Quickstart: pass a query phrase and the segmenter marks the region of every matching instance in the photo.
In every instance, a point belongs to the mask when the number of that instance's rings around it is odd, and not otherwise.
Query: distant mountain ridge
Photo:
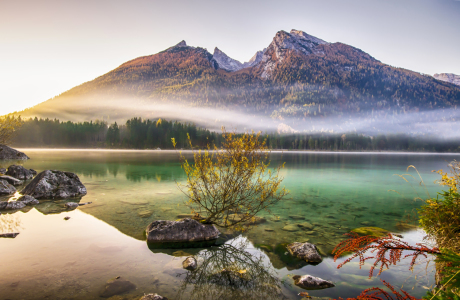
[[[460,85],[460,75],[456,75],[451,73],[442,73],[438,74],[434,74],[434,78],[457,85]]]
[[[99,118],[114,120],[125,120],[134,116],[149,118],[166,117],[199,122],[202,112],[186,110],[178,115],[176,107],[206,108],[221,112],[239,112],[254,120],[265,118],[263,122],[283,123],[300,130],[307,125],[326,124],[330,119],[347,123],[351,117],[370,118],[388,118],[413,112],[453,109],[460,103],[460,87],[413,71],[392,67],[381,62],[359,49],[342,43],[330,43],[298,30],[278,31],[266,49],[259,51],[247,62],[243,63],[231,58],[216,47],[212,54],[203,48],[189,46],[183,41],[157,54],[136,58],[93,80],[82,84],[52,99],[19,113],[24,117],[45,117],[67,119],[75,121]],[[209,118],[216,124],[222,119],[218,113],[210,113]]]

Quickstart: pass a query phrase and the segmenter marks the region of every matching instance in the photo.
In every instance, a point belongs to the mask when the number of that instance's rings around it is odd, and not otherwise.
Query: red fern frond
[[[348,298],[345,300],[420,300],[410,295],[401,288],[399,293],[395,287],[383,280],[381,280],[384,285],[392,292],[390,293],[380,288],[375,287],[366,289],[367,290],[362,291],[360,295],[355,298]],[[339,300],[343,300],[341,297]]]
[[[369,260],[375,260],[370,270],[369,277],[372,277],[375,269],[379,269],[378,276],[382,273],[384,269],[397,264],[401,259],[412,257],[410,265],[410,270],[414,265],[417,259],[420,256],[427,258],[427,254],[439,254],[440,252],[438,248],[430,248],[422,244],[417,243],[415,246],[409,244],[395,237],[390,233],[386,236],[382,237],[360,236],[354,233],[347,234],[350,238],[338,244],[333,251],[335,261],[341,256],[350,252],[354,253],[337,267],[338,269],[355,258],[359,257],[360,269],[364,263]],[[412,252],[402,257],[403,251],[410,251]],[[372,253],[376,253],[372,256],[366,256],[367,252]]]

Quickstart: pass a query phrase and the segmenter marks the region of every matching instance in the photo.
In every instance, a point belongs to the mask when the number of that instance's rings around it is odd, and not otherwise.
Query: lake
[[[268,222],[253,226],[245,233],[225,232],[230,239],[218,246],[206,249],[149,249],[145,240],[144,230],[152,221],[161,219],[176,220],[180,214],[190,214],[190,210],[184,205],[185,198],[176,185],[186,180],[176,151],[41,150],[37,149],[22,149],[32,159],[20,163],[39,172],[48,169],[75,172],[89,192],[81,201],[93,203],[68,212],[64,208],[65,201],[43,201],[35,207],[27,207],[19,211],[2,211],[0,218],[0,232],[13,230],[21,233],[14,239],[0,239],[0,299],[99,299],[107,280],[120,276],[134,284],[136,289],[108,299],[138,299],[145,293],[157,293],[171,299],[300,299],[299,293],[304,291],[293,284],[292,276],[308,274],[333,281],[336,286],[325,290],[307,291],[313,297],[356,297],[362,290],[372,286],[383,286],[379,278],[368,279],[369,267],[360,268],[355,260],[339,270],[337,266],[344,258],[334,262],[331,252],[335,245],[344,239],[343,234],[357,227],[376,226],[401,234],[412,243],[421,242],[424,235],[416,226],[416,210],[424,203],[416,197],[424,199],[442,190],[433,181],[439,178],[431,170],[446,169],[449,162],[460,158],[459,154],[287,152],[271,154],[272,165],[287,162],[281,173],[284,185],[290,192],[289,197],[272,208],[272,213],[260,213]],[[418,265],[411,273],[406,262],[382,273],[381,278],[398,287],[403,286],[415,296],[421,297],[433,283],[433,269],[425,270],[425,264]],[[311,265],[290,259],[281,244],[306,240],[317,245],[325,259],[319,265]],[[194,272],[182,270],[182,261],[189,255],[196,255],[200,267]],[[289,225],[296,225],[303,222],[314,224],[314,229],[290,231],[282,230]],[[421,184],[415,169],[406,170],[409,165],[415,166],[423,178],[426,189]],[[231,276],[222,269],[242,271],[240,276]],[[396,174],[411,174],[406,181]],[[7,167],[12,163],[0,162],[0,167]]]

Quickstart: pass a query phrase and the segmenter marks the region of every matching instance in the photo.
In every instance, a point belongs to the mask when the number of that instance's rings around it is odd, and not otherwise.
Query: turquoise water
[[[288,152],[271,154],[272,163],[286,162],[286,166],[282,171],[283,183],[290,192],[289,197],[272,208],[272,214],[260,213],[267,221],[242,234],[226,231],[232,238],[223,245],[209,249],[150,250],[145,242],[144,231],[147,225],[154,220],[163,219],[176,220],[180,214],[190,214],[189,210],[183,205],[185,198],[176,186],[185,180],[176,151],[37,150],[28,149],[26,152],[32,159],[23,163],[25,167],[37,170],[54,169],[75,172],[88,189],[88,194],[81,201],[94,203],[69,212],[64,210],[62,201],[45,201],[35,207],[0,215],[0,231],[15,230],[21,234],[14,239],[0,239],[0,254],[11,259],[2,260],[0,276],[0,299],[98,299],[106,281],[119,275],[133,282],[137,288],[113,299],[137,299],[145,293],[158,293],[171,299],[284,299],[301,299],[297,294],[303,290],[293,284],[292,276],[309,274],[333,281],[337,287],[318,291],[309,291],[310,295],[318,297],[356,297],[362,289],[372,286],[381,286],[379,278],[367,279],[369,268],[360,269],[355,261],[340,270],[330,254],[335,245],[344,239],[343,234],[357,227],[376,226],[401,234],[411,242],[420,242],[424,233],[416,228],[416,210],[423,202],[416,197],[427,198],[427,192],[433,197],[441,189],[432,182],[438,177],[430,171],[445,168],[452,159],[460,159],[459,155],[374,153],[316,153]],[[433,273],[420,266],[410,273],[407,263],[383,273],[381,277],[396,286],[403,286],[417,296],[421,296],[433,282]],[[290,260],[280,244],[306,240],[317,245],[324,257],[323,262],[315,266]],[[184,256],[192,254],[199,258],[200,266],[196,272],[184,271],[181,266]],[[237,277],[222,273],[222,269],[246,270],[244,275]],[[409,165],[416,166],[426,185],[425,189],[414,169],[405,172]],[[303,230],[296,225],[303,222],[313,223],[314,229]],[[396,174],[411,174],[407,182]],[[10,164],[0,163],[0,167],[6,167]],[[62,220],[66,216],[72,217],[67,221]]]

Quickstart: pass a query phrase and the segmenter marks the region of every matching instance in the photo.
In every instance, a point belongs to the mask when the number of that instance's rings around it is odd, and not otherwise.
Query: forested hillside
[[[217,132],[211,132],[194,125],[161,119],[149,120],[138,118],[133,118],[122,124],[95,121],[77,123],[35,118],[26,120],[23,125],[17,132],[12,144],[16,147],[73,148],[140,149],[173,149],[171,138],[176,140],[178,149],[191,149],[186,136],[190,136],[194,149],[204,149],[210,146],[221,146],[221,134]],[[401,151],[460,152],[460,140],[456,139],[448,140],[423,136],[417,137],[401,134],[368,136],[354,133],[340,134],[287,134],[267,133],[262,135],[270,149],[325,151]]]

